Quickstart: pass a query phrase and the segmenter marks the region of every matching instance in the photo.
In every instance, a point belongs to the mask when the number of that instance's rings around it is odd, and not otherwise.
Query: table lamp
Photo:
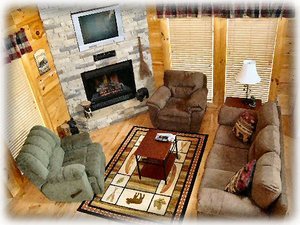
[[[236,79],[239,83],[244,84],[244,89],[242,90],[246,91],[246,94],[245,103],[250,103],[251,101],[249,98],[249,96],[251,91],[249,87],[250,84],[255,84],[260,82],[261,80],[261,79],[258,74],[256,68],[256,64],[255,60],[245,60],[244,59],[242,68],[238,74],[237,73]]]

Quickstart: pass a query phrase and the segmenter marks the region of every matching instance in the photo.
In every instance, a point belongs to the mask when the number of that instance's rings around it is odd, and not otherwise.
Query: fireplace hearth
[[[120,102],[134,98],[136,94],[136,87],[134,79],[134,74],[131,60],[126,61],[94,70],[82,73],[81,75],[83,82],[87,98],[91,103],[91,109],[92,111],[106,107]]]

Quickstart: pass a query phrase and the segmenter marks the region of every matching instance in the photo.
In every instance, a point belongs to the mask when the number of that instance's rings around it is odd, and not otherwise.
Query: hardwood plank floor
[[[80,203],[61,203],[50,201],[30,182],[25,179],[24,186],[20,192],[13,198],[8,200],[7,205],[7,214],[13,218],[20,217],[65,218],[85,218],[103,220],[103,219],[78,212],[77,209]],[[107,162],[109,161],[127,135],[131,128],[136,125],[148,127],[152,127],[152,126],[148,113],[144,113],[132,118],[95,131],[91,132],[92,141],[101,143],[103,147]],[[218,125],[217,120],[218,108],[214,107],[209,107],[207,110],[203,119],[199,133],[205,134],[209,135],[206,147],[201,164],[192,193],[187,210],[185,218],[190,219],[195,218],[197,214],[197,195],[205,164],[206,159],[212,146],[215,135]],[[285,143],[285,150],[288,168],[287,169],[288,184],[292,185],[290,177],[292,169],[291,163],[293,152],[292,144],[294,139],[291,131],[287,128],[291,123],[290,118],[286,117],[283,120],[283,127]]]

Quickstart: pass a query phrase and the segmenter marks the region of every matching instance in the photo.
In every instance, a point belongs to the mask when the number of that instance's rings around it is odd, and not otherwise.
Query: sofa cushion
[[[77,134],[71,136],[67,136],[62,139],[61,142],[61,146],[66,152],[70,150],[78,149],[84,147],[88,146],[87,145],[92,143],[89,133],[85,132]]]
[[[241,114],[240,116],[233,127],[232,132],[233,130],[234,135],[243,142],[245,143],[250,142],[251,138],[252,135],[255,129],[257,121],[256,114],[255,114],[250,111],[246,111],[242,113]]]
[[[42,138],[44,140],[50,145],[51,149],[53,149],[57,146],[59,146],[60,140],[59,142],[50,135],[49,132],[43,131],[45,130],[37,129],[33,129],[30,131],[30,135],[34,136],[38,136]]]
[[[184,99],[176,98],[171,97],[163,109],[159,111],[159,116],[166,116],[175,117],[179,117],[185,120],[188,119],[189,119],[190,115],[188,112],[188,108],[185,100]]]
[[[36,156],[39,155],[37,158],[41,159],[44,165],[45,166],[47,167],[49,163],[49,159],[51,156],[53,151],[51,146],[47,140],[48,139],[44,139],[43,136],[36,135],[32,135],[30,132],[26,139],[24,145],[24,147],[28,147],[26,151],[32,151],[32,153],[35,152]],[[35,146],[36,147],[33,151],[31,147]],[[37,150],[38,149],[40,150]]]
[[[62,167],[61,166],[56,174],[49,174],[48,178],[48,182],[50,183],[54,183],[68,181],[72,181],[81,179],[85,174],[85,166],[81,164],[73,164]]]
[[[226,191],[235,194],[248,194],[248,191],[252,182],[254,169],[255,168],[256,160],[251,160],[253,161],[249,162],[243,167],[235,174],[231,178],[228,184],[226,185],[225,190]]]
[[[226,191],[210,188],[201,188],[198,194],[198,213],[201,215],[206,215],[226,217],[267,217],[266,213],[262,212],[264,211],[252,202],[250,198],[242,196],[235,195],[231,193],[225,192]]]
[[[213,188],[221,190],[224,190],[224,188],[228,182],[230,178],[234,175],[234,172],[211,168],[206,168],[203,175],[201,182],[201,188]]]
[[[269,125],[274,125],[279,127],[279,117],[278,110],[275,102],[266,102],[260,109],[257,114],[258,118],[258,122],[254,136],[254,139],[258,133],[265,127]]]
[[[249,150],[248,159],[249,160],[255,159],[257,160],[264,154],[268,152],[276,152],[279,156],[280,152],[280,136],[279,127],[278,127],[274,125],[268,125],[259,132]]]
[[[215,141],[213,142],[220,144],[225,145],[236,148],[240,148],[249,149],[250,145],[251,144],[241,142],[241,141],[236,138],[232,131],[232,127],[230,126],[220,125],[216,134]]]
[[[159,111],[158,118],[158,122],[159,126],[164,127],[166,128],[164,129],[176,130],[176,127],[180,126],[182,130],[189,130],[190,128],[190,122],[191,118],[190,114],[187,110],[186,100],[185,102],[183,99],[175,98],[170,98],[166,105],[163,109]]]
[[[207,80],[206,82],[206,77],[203,73],[199,72],[184,71],[168,70],[164,72],[164,85],[168,87],[171,91],[172,95],[172,97],[181,98],[186,98],[190,96],[194,91],[198,89],[206,86]]]
[[[246,149],[241,149],[215,143],[212,148],[206,162],[206,168],[212,168],[222,170],[235,172],[245,165],[247,162],[247,158],[248,150]]]
[[[86,159],[87,151],[87,147],[83,147],[81,148],[80,148],[65,152],[65,158],[64,156],[63,166],[65,166],[73,164],[81,164],[86,165]]]
[[[105,157],[103,153],[101,145],[97,143],[93,143],[91,144],[90,144],[86,147],[73,150],[69,151],[66,152],[63,164],[64,167],[69,165],[76,164],[81,164],[85,166],[86,173],[88,178],[90,179],[90,177],[94,177],[97,182],[98,186],[94,184],[92,185],[94,193],[99,193],[104,190],[104,183],[103,179],[102,174],[104,174],[105,162]]]
[[[179,86],[175,87],[171,87],[171,91],[172,95],[173,96],[177,98],[185,98],[191,95],[195,90],[195,86],[191,87],[182,87]]]
[[[48,169],[49,171],[49,175],[55,174],[59,171],[62,166],[64,158],[64,154],[65,154],[64,150],[60,147],[56,147],[53,151],[53,153],[51,157],[50,157]]]
[[[251,192],[251,196],[257,205],[264,209],[267,209],[279,196],[281,192],[282,188],[281,178],[280,174],[281,168],[281,161],[279,156],[274,152],[264,153],[257,162],[256,167],[254,174],[252,188]]]
[[[61,142],[60,138],[50,130],[49,129],[45,127],[40,125],[37,125],[35,126],[31,129],[31,132],[35,131],[39,132],[40,135],[44,137],[44,139],[48,139],[46,140],[50,142],[55,142],[55,146],[53,147],[60,146]],[[46,137],[47,136],[49,137]],[[52,144],[53,146],[53,143]]]
[[[223,105],[220,110],[218,116],[218,122],[220,125],[224,125],[233,127],[238,119],[242,113],[246,111],[248,109],[241,108],[231,107],[224,105]]]

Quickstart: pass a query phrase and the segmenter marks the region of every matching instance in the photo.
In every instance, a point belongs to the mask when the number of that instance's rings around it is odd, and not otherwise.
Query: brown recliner
[[[208,91],[207,86],[207,80],[206,75],[200,72],[179,71],[173,70],[167,70],[164,74],[164,85],[158,88],[155,92],[149,99],[147,102],[149,108],[150,118],[154,127],[161,129],[188,132],[198,132],[200,128],[201,122],[205,112],[207,104],[207,95]]]

